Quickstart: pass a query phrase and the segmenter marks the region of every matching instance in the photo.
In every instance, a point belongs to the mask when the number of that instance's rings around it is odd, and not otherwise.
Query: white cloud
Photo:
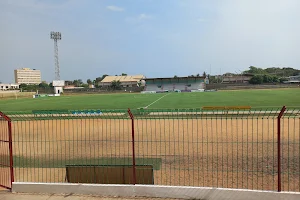
[[[133,23],[133,24],[135,23],[139,23],[146,20],[150,20],[154,18],[153,17],[152,15],[145,14],[143,13],[135,17],[129,17],[124,20],[129,23]]]
[[[144,20],[150,19],[154,18],[150,15],[144,14],[145,13],[141,14],[138,16],[139,21],[140,20]]]
[[[105,7],[109,10],[117,12],[121,12],[124,11],[124,8],[111,5],[112,6],[109,6]]]

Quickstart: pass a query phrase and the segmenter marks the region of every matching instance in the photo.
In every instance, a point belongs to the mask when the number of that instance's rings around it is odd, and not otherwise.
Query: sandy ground
[[[154,171],[154,184],[169,185],[206,186],[233,188],[277,190],[277,126],[276,119],[258,118],[240,119],[233,118],[221,119],[147,119],[139,119],[135,121],[135,150],[137,158],[157,158],[161,159],[160,169]],[[25,121],[13,122],[13,147],[14,155],[28,159],[25,164],[32,163],[37,159],[42,159],[49,164],[42,168],[34,167],[29,168],[15,167],[15,181],[65,182],[65,168],[56,168],[52,161],[58,162],[72,159],[91,160],[89,159],[108,157],[112,159],[132,156],[132,142],[131,121],[118,119],[74,119],[72,120],[57,120]],[[294,191],[300,191],[300,125],[300,118],[285,119],[282,129],[282,182],[283,190]]]

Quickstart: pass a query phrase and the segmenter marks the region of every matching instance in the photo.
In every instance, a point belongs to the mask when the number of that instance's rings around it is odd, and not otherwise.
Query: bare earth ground
[[[205,186],[253,189],[277,190],[277,127],[276,118],[263,118],[238,119],[234,118],[212,119],[136,119],[135,124],[135,144],[136,158],[160,158],[159,168],[154,170],[154,184],[166,185]],[[61,182],[65,182],[66,170],[63,166],[68,159],[68,164],[77,163],[87,164],[91,159],[107,158],[112,162],[117,158],[131,158],[132,150],[131,121],[126,119],[74,119],[72,120],[50,120],[13,122],[13,150],[19,164],[15,169],[15,181]],[[284,119],[282,130],[282,188],[286,191],[300,191],[300,144],[300,118],[295,118]],[[39,167],[39,162],[44,163],[43,167]],[[33,165],[30,167],[22,167],[22,165]],[[57,166],[61,162],[61,167]]]

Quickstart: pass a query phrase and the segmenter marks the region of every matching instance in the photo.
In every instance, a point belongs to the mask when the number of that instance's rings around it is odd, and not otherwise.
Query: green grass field
[[[0,111],[28,111],[35,110],[78,109],[125,109],[129,108],[133,109],[148,106],[149,109],[172,108],[200,108],[203,106],[235,106],[248,105],[254,107],[264,107],[279,108],[284,105],[294,107],[300,106],[300,89],[276,89],[272,90],[251,90],[229,91],[208,92],[200,93],[174,93],[152,94],[98,94],[66,96],[57,97],[37,98],[39,99],[24,98],[5,100],[0,100]]]

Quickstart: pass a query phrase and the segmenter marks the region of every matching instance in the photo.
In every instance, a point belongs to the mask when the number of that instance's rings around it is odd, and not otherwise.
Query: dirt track
[[[154,171],[154,184],[168,185],[207,186],[233,188],[276,190],[277,186],[277,126],[276,119],[263,119],[205,119],[201,120],[185,119],[178,119],[135,120],[136,158],[161,158],[160,168]],[[20,166],[15,168],[15,178],[18,181],[65,182],[65,168],[57,167],[57,163],[62,163],[66,160],[87,160],[101,158],[107,158],[111,159],[128,157],[132,157],[131,134],[131,120],[99,119],[84,119],[80,120],[54,120],[13,122],[14,155],[19,156],[18,162]],[[300,168],[299,128],[300,118],[293,118],[284,120],[282,140],[283,157],[282,162],[282,169],[285,174],[282,178],[284,190],[300,191],[300,178],[299,174]],[[44,162],[43,168],[38,168],[36,162]],[[34,166],[22,168],[21,165],[32,165],[34,162]]]

